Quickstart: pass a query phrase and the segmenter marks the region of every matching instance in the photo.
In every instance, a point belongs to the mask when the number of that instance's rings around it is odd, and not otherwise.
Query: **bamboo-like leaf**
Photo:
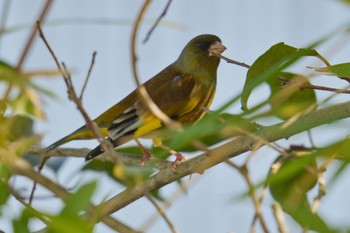
[[[271,172],[268,179],[270,191],[275,200],[280,204],[283,210],[287,213],[297,222],[303,227],[309,229],[319,232],[330,233],[331,231],[325,222],[319,215],[312,212],[307,196],[307,192],[313,188],[316,184],[318,179],[318,170],[315,155],[310,154],[306,154],[302,156],[294,156],[288,159],[282,157],[273,165],[278,168]]]
[[[279,43],[273,46],[256,60],[253,64],[248,71],[241,98],[242,109],[246,111],[248,108],[247,104],[250,95],[254,88],[261,84],[265,82],[269,83],[272,80],[277,78],[284,69],[292,64],[300,58],[304,56],[313,56],[318,58],[324,62],[328,66],[328,61],[319,54],[316,50],[309,48],[300,48],[300,49],[287,45],[283,43]]]

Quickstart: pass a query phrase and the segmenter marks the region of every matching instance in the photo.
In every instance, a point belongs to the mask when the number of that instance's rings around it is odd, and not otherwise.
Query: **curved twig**
[[[145,87],[140,84],[137,68],[137,63],[136,42],[137,34],[144,15],[152,0],[145,0],[144,4],[143,4],[139,13],[134,23],[132,32],[131,41],[131,49],[130,47],[132,61],[131,61],[134,80],[137,86],[137,91],[141,101],[147,107],[149,111],[157,117],[168,127],[173,129],[177,129],[181,128],[181,124],[169,118],[166,114],[161,111],[151,98],[148,93]]]

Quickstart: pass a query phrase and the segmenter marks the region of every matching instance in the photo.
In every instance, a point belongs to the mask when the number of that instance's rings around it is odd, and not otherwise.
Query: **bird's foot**
[[[145,164],[151,156],[151,153],[146,150],[142,150],[143,155],[144,155],[142,159],[141,160],[141,166],[144,166]]]
[[[141,166],[145,166],[144,165],[152,155],[151,154],[140,142],[138,139],[135,139],[136,142],[138,146],[141,150],[142,154],[144,155],[142,159],[141,160]]]
[[[176,160],[175,158],[174,162],[172,162],[172,168],[174,172],[177,165],[177,162],[180,162],[186,160],[186,156],[185,158],[181,153],[173,151],[175,153],[171,153],[176,156]]]

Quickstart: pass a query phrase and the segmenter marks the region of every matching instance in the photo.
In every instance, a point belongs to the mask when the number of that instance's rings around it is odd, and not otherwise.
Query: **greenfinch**
[[[143,84],[149,95],[158,108],[171,119],[182,124],[195,124],[204,116],[212,102],[216,88],[217,70],[220,60],[215,54],[221,54],[226,48],[221,42],[220,38],[214,35],[204,34],[194,38],[185,46],[177,60]],[[182,155],[161,144],[161,139],[156,132],[165,127],[161,120],[150,112],[147,106],[144,105],[136,89],[130,94],[100,115],[94,121],[115,148],[131,140],[135,140],[145,156],[143,162],[150,156],[138,140],[138,138],[151,138],[159,146],[167,150],[176,156],[175,162],[185,159]],[[95,138],[86,124],[70,134],[55,142],[46,149],[50,150],[72,140],[82,140],[91,139]],[[99,145],[87,154],[86,161],[91,159],[103,153],[103,148]]]

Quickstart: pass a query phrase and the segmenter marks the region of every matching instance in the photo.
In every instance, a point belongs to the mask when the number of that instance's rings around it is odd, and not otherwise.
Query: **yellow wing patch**
[[[162,127],[161,120],[151,114],[148,114],[144,116],[143,115],[141,116],[140,117],[142,121],[142,125],[134,132],[134,137],[137,138],[141,137],[152,131]]]

